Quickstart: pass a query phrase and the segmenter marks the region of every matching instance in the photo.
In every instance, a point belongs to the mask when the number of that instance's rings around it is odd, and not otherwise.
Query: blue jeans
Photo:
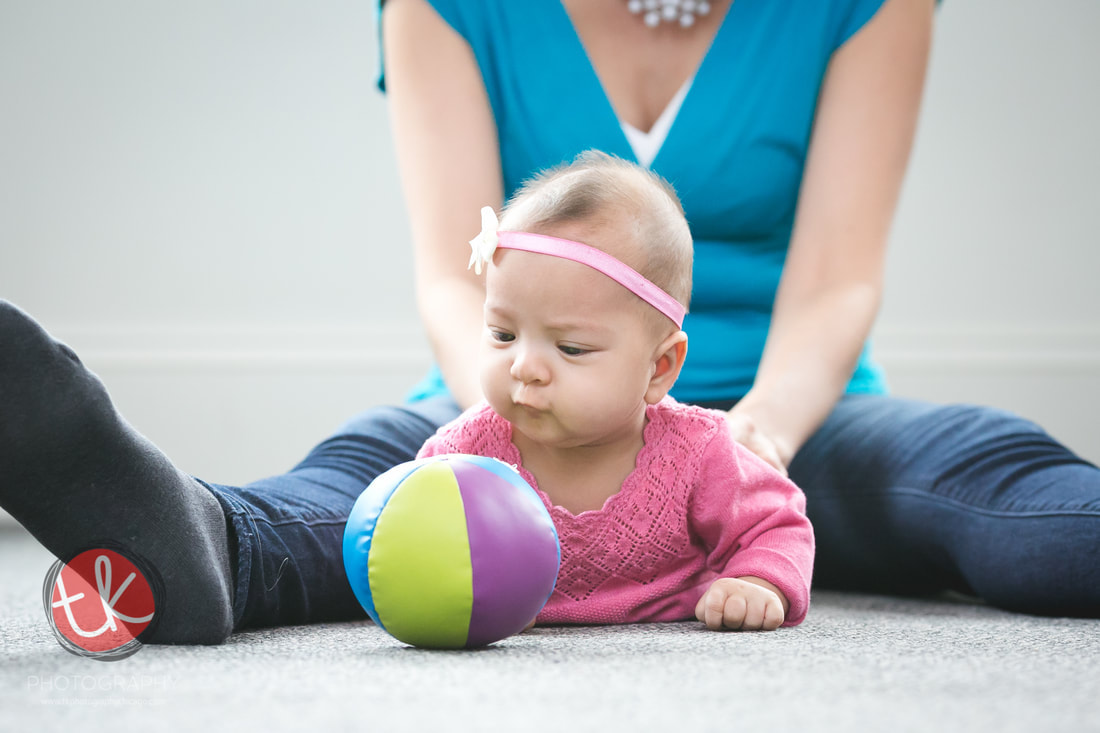
[[[304,460],[286,474],[263,479],[238,488],[202,482],[213,492],[226,512],[231,558],[236,574],[234,605],[234,629],[363,618],[367,615],[352,593],[343,565],[342,546],[344,527],[356,499],[375,477],[396,464],[413,459],[423,443],[442,425],[458,416],[460,411],[450,398],[434,398],[398,407],[379,407],[368,410],[345,423],[335,434],[315,447]]]
[[[905,594],[961,589],[1007,609],[1034,613],[1100,616],[1100,470],[1067,450],[1032,423],[1000,410],[968,406],[942,406],[877,395],[848,395],[797,455],[790,466],[791,477],[804,489],[818,544],[814,586]],[[412,459],[425,439],[459,412],[452,401],[438,398],[399,407],[372,409],[350,421],[288,473],[238,488],[208,484],[226,511],[236,572],[235,629],[365,617],[347,584],[342,561],[342,529],[355,499],[373,478],[396,463]]]
[[[818,538],[815,577],[818,586],[895,593],[921,593],[952,589],[970,593],[1004,609],[1038,614],[1100,616],[1100,469],[1065,448],[1035,424],[1002,410],[966,405],[945,406],[874,395],[847,396],[792,461],[789,474],[807,493],[807,510]]]

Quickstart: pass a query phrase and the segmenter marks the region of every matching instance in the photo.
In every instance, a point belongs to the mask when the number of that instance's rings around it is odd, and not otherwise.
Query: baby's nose
[[[516,352],[510,371],[513,378],[525,384],[542,383],[549,381],[549,371],[543,358],[533,348],[519,348]]]

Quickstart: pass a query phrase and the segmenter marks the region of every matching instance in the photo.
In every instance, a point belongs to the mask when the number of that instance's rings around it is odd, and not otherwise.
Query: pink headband
[[[473,250],[469,264],[480,276],[483,266],[490,262],[497,247],[549,255],[581,263],[604,274],[626,288],[674,322],[677,328],[681,328],[686,311],[685,307],[666,292],[632,268],[606,252],[582,243],[534,233],[511,231],[498,232],[498,221],[492,207],[483,207],[481,211],[482,217],[482,232],[469,242]]]

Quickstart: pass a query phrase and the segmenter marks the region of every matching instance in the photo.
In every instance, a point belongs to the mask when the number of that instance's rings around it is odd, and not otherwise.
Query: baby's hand
[[[720,578],[713,583],[700,599],[695,610],[696,617],[714,631],[724,628],[746,630],[775,630],[784,622],[786,601],[775,586],[758,578]]]

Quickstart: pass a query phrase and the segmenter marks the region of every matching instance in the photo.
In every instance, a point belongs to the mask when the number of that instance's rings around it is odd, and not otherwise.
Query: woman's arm
[[[886,241],[915,131],[931,40],[933,0],[888,0],[873,19],[832,56],[819,99],[790,248],[776,298],[770,331],[754,387],[728,414],[736,437],[772,464],[783,469],[830,412],[850,379],[879,307]]]
[[[382,13],[386,83],[392,133],[414,244],[416,296],[419,312],[447,384],[463,409],[481,398],[476,355],[483,327],[484,282],[465,269],[469,258],[469,241],[480,229],[480,207],[489,205],[499,209],[503,196],[495,123],[478,66],[469,45],[423,0],[387,0]]]

